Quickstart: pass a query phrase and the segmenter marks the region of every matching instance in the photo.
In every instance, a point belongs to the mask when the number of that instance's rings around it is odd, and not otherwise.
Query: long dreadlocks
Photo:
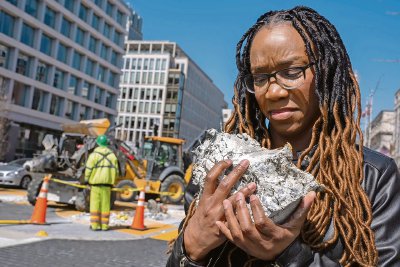
[[[234,111],[230,119],[225,126],[225,131],[232,133],[246,133],[259,141],[264,147],[271,148],[271,142],[264,116],[257,104],[254,95],[247,92],[243,78],[246,74],[250,74],[250,48],[254,37],[260,28],[284,22],[289,23],[298,31],[305,44],[307,54],[315,63],[315,90],[319,100],[320,116],[314,124],[311,141],[308,147],[299,158],[298,163],[299,168],[304,158],[315,147],[315,151],[312,155],[307,171],[311,172],[319,182],[327,186],[326,192],[318,194],[310,211],[301,233],[302,240],[316,250],[322,250],[334,245],[340,239],[343,243],[345,249],[339,262],[346,267],[356,263],[362,266],[375,266],[378,258],[371,226],[372,216],[371,205],[361,185],[363,177],[363,153],[362,146],[357,146],[357,137],[361,145],[363,140],[360,124],[361,107],[360,102],[360,91],[347,53],[343,43],[335,27],[327,20],[312,9],[300,6],[289,10],[276,11],[265,13],[257,21],[243,36],[237,44],[236,57],[236,63],[239,72],[235,84],[233,101]],[[334,232],[330,240],[323,240],[332,221]]]

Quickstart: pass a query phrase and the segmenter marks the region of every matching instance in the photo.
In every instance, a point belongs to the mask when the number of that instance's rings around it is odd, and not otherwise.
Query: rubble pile
[[[276,223],[282,223],[296,208],[304,195],[313,190],[319,191],[324,187],[317,182],[312,175],[297,168],[292,162],[292,153],[291,146],[288,144],[281,149],[269,150],[260,146],[258,142],[246,134],[236,134],[220,133],[214,129],[209,129],[203,143],[193,151],[196,160],[193,170],[193,182],[201,187],[199,197],[203,191],[204,179],[209,170],[218,162],[225,159],[231,159],[235,167],[241,160],[246,159],[250,161],[250,165],[248,169],[232,190],[231,194],[236,192],[251,182],[255,182],[257,185],[256,195],[260,200],[267,215]],[[231,168],[218,178],[221,179],[233,169]]]

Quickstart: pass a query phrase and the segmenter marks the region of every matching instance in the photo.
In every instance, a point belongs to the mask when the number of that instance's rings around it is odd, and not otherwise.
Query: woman
[[[207,175],[204,192],[197,206],[192,204],[175,243],[167,266],[292,266],[400,266],[400,229],[396,223],[400,215],[400,182],[397,167],[393,160],[361,146],[363,139],[360,127],[360,91],[344,45],[334,26],[315,11],[306,7],[296,7],[290,10],[269,12],[261,16],[239,41],[237,48],[237,66],[239,72],[235,83],[234,112],[224,131],[231,133],[247,133],[268,148],[278,148],[289,142],[293,148],[293,155],[297,162],[297,166],[313,174],[319,182],[326,186],[326,192],[316,194],[312,192],[307,195],[292,216],[283,225],[275,225],[262,211],[260,201],[252,194],[256,189],[255,184],[250,184],[240,192],[228,198],[230,189],[245,171],[250,162],[242,161],[219,185],[216,180],[222,172],[232,164],[229,160],[218,163]],[[254,219],[252,223],[245,201],[248,196]]]

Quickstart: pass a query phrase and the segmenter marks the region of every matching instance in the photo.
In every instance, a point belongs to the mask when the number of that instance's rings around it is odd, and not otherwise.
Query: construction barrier
[[[47,202],[47,196],[49,184],[50,178],[51,180],[51,175],[48,175],[44,177],[43,181],[38,197],[37,197],[33,213],[31,218],[31,222],[35,224],[46,224],[46,220]]]
[[[140,231],[147,230],[147,229],[144,224],[144,208],[145,196],[145,192],[143,189],[140,193],[138,203],[136,209],[135,216],[133,220],[132,224],[130,228],[136,230],[142,230]]]
[[[113,191],[120,192],[130,191],[131,192],[139,192],[143,190],[147,193],[151,194],[166,195],[174,195],[177,193],[166,192],[162,192],[150,190],[145,190],[146,189],[144,188],[114,188],[110,189]],[[79,188],[84,189],[90,189],[90,186],[86,185],[84,185],[68,182],[55,178],[51,178],[51,181],[68,185]]]

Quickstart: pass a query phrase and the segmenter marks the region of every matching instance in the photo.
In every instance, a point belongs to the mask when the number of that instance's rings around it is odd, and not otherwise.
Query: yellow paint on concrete
[[[117,230],[118,232],[125,233],[129,234],[142,236],[152,234],[158,234],[165,230],[170,229],[176,227],[176,226],[168,224],[154,223],[146,223],[146,221],[145,220],[145,225],[147,228],[147,230],[140,231],[140,230],[127,229],[123,229]]]
[[[0,194],[3,195],[11,195],[26,196],[27,194],[26,190],[21,189],[7,188],[0,188]]]
[[[68,210],[60,208],[56,209],[56,214],[60,217],[64,218],[68,218],[75,215],[80,214],[81,212],[74,210]]]
[[[41,237],[47,237],[48,235],[48,233],[46,231],[42,230],[38,232],[37,231],[36,236]]]
[[[157,235],[150,237],[153,239],[161,240],[165,241],[169,241],[176,238],[178,235],[178,229],[174,229],[174,230],[160,234],[161,235]]]

